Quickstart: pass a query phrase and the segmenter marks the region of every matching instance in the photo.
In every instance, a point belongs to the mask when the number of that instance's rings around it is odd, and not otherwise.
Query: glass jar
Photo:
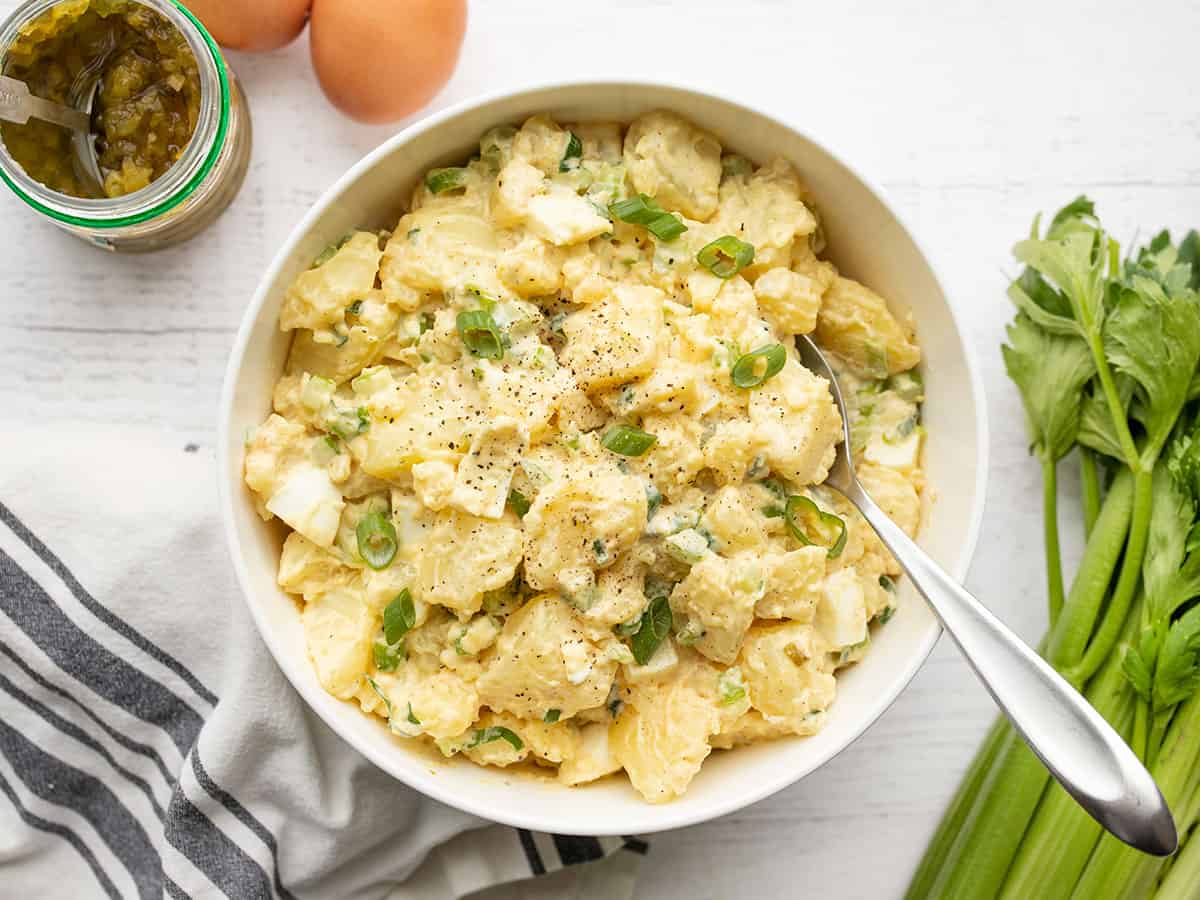
[[[189,11],[170,0],[132,0],[159,13],[183,35],[197,63],[200,85],[200,107],[195,129],[181,156],[165,173],[145,187],[122,196],[97,199],[78,198],[50,189],[29,176],[0,139],[0,177],[28,206],[58,226],[99,247],[118,252],[141,252],[164,248],[189,239],[211,223],[231,202],[245,177],[251,149],[251,123],[244,94],[213,39]],[[0,74],[5,70],[8,53],[22,28],[64,0],[27,0],[0,27]]]

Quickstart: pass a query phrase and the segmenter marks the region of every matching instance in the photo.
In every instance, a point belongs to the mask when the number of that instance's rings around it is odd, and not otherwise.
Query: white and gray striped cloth
[[[255,631],[234,582],[219,533],[212,451],[156,431],[84,425],[23,430],[5,428],[0,455],[0,884],[3,897],[78,898],[98,897],[383,898],[434,900],[463,897],[627,900],[647,845],[635,838],[593,839],[534,834],[487,823],[424,798],[373,767],[332,733],[304,704],[280,673]]]

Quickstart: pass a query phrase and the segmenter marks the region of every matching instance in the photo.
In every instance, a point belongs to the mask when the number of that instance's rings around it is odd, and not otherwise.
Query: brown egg
[[[236,50],[259,51],[272,50],[286,45],[295,39],[303,30],[312,0],[195,0],[184,0],[184,4],[201,22],[220,45]]]
[[[455,68],[466,27],[466,0],[313,0],[310,40],[315,71],[326,96],[339,110],[362,122],[381,123],[398,120],[421,108],[447,83]]]

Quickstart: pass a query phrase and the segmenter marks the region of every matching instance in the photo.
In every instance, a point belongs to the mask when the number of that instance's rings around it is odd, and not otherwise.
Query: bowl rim
[[[227,363],[219,401],[217,440],[218,500],[225,541],[243,599],[259,633],[281,671],[308,706],[347,745],[403,784],[433,799],[486,820],[518,828],[578,835],[626,834],[631,828],[596,828],[582,825],[548,824],[542,817],[525,813],[517,804],[501,810],[475,801],[470,794],[453,788],[420,765],[396,766],[394,757],[361,745],[339,727],[336,717],[310,696],[311,686],[298,682],[284,661],[290,653],[268,625],[262,604],[253,601],[245,559],[237,543],[233,485],[242,483],[240,473],[231,472],[230,435],[237,383],[251,335],[269,296],[269,290],[299,243],[346,188],[396,148],[462,114],[524,95],[564,89],[662,89],[698,95],[761,117],[800,136],[846,169],[892,216],[925,262],[947,305],[954,335],[961,347],[974,407],[976,451],[975,502],[958,558],[948,569],[957,581],[964,581],[979,540],[986,503],[990,450],[986,394],[974,348],[966,338],[958,310],[932,257],[903,214],[891,203],[885,191],[824,142],[779,116],[710,88],[659,78],[592,78],[536,80],[478,95],[451,105],[401,129],[363,157],[333,182],[293,227],[261,277],[243,316]],[[912,653],[905,668],[877,698],[850,733],[817,762],[784,770],[781,775],[695,810],[676,803],[677,814],[662,814],[656,822],[633,826],[638,833],[655,833],[702,823],[750,806],[792,785],[829,762],[864,735],[893,704],[927,660],[943,630],[936,618]]]

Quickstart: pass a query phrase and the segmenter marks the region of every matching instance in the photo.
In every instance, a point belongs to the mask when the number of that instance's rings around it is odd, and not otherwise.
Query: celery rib
[[[1079,446],[1080,458],[1081,492],[1085,537],[1090,537],[1100,511],[1101,499],[1100,485],[1094,452],[1088,448]]]
[[[1050,623],[1052,628],[1061,613],[1064,602],[1064,594],[1057,514],[1057,489],[1056,464],[1050,452],[1043,451],[1042,467],[1043,473],[1043,511],[1045,558]]]
[[[1082,685],[1096,673],[1111,653],[1119,637],[1141,577],[1141,566],[1146,547],[1153,501],[1152,472],[1139,472],[1134,479],[1132,519],[1128,531],[1128,540],[1119,578],[1111,602],[1098,631],[1087,647],[1082,659],[1065,674],[1073,684]]]
[[[1000,717],[993,724],[946,810],[911,880],[904,900],[920,900],[928,896],[955,842],[970,814],[977,798],[1000,749],[1011,728],[1007,719]]]
[[[1001,900],[1059,900],[1063,892],[1062,886],[1076,883],[1101,835],[1101,828],[1060,785],[1051,784],[1039,807],[1020,847],[1005,883]],[[1136,697],[1128,688],[1118,657],[1115,653],[1086,691],[1087,700],[1124,736],[1128,735],[1133,723],[1133,703]],[[1126,638],[1132,638],[1133,627],[1127,627]]]

